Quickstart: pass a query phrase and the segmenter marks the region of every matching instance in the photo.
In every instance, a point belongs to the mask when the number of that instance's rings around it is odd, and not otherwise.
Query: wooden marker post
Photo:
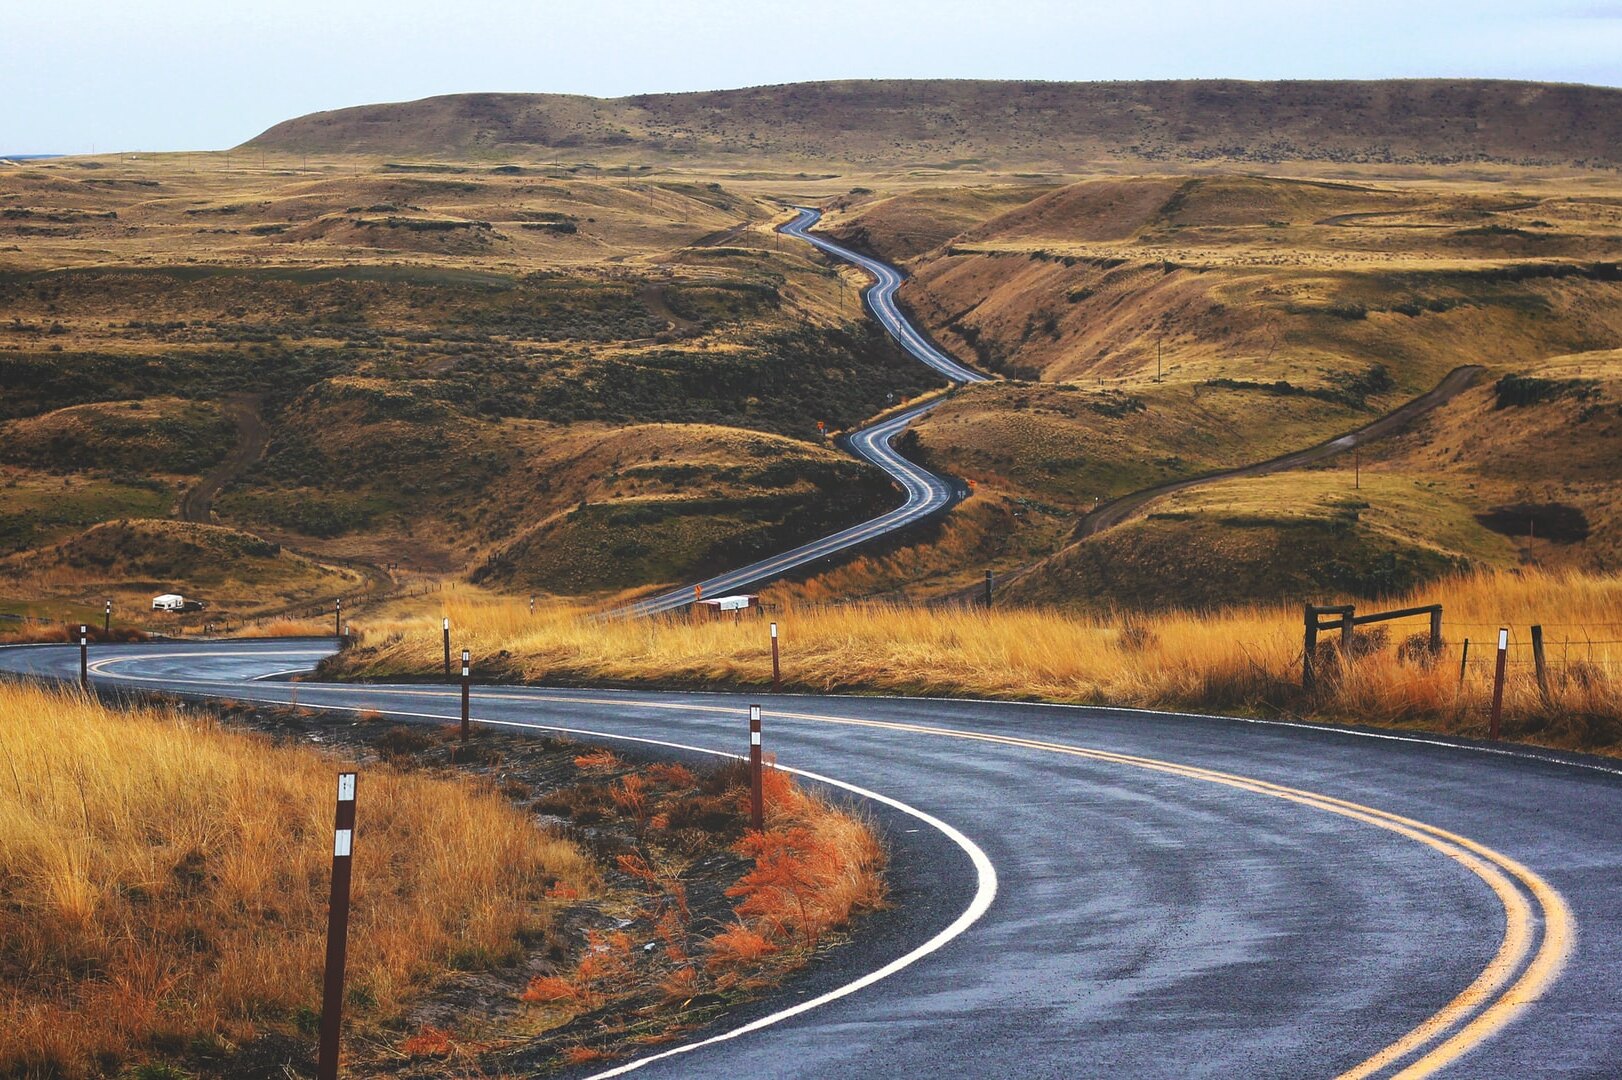
[[[470,732],[469,706],[470,692],[470,650],[464,649],[461,654],[462,662],[461,695],[461,740],[464,744],[468,741]]]
[[[355,819],[356,773],[346,771],[338,776],[329,920],[318,1058],[318,1080],[337,1080],[343,991],[350,903],[351,857]]]
[[[88,690],[88,633],[86,625],[81,624],[79,628],[79,644],[80,648],[79,667],[79,682],[82,690]]]
[[[750,746],[751,810],[751,828],[757,832],[763,830],[764,820],[762,766],[761,706],[751,704],[749,712]]]
[[[448,617],[443,617],[442,623],[444,658],[444,675],[446,682],[451,680],[451,655],[450,632],[450,621]]]
[[[1506,671],[1509,632],[1507,628],[1501,628],[1498,637],[1498,648],[1492,701],[1489,736],[1494,742],[1500,738],[1501,717]]]
[[[770,624],[770,631],[772,662],[772,688],[775,693],[781,690],[781,681],[778,626],[775,621]]]

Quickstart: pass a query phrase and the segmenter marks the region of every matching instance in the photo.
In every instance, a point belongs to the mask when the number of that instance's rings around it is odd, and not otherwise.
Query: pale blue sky
[[[504,0],[277,0],[8,0],[0,17],[0,153],[222,148],[242,141],[281,119],[316,110],[474,90],[574,92],[610,96],[641,92],[709,89],[824,78],[962,77],[1039,79],[1497,77],[1622,85],[1622,0],[1125,0],[801,0],[579,0],[569,3]]]

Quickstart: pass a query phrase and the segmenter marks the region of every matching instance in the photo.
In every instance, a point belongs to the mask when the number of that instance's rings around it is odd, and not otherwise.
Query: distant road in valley
[[[888,473],[906,494],[902,505],[882,515],[791,550],[712,577],[668,591],[627,606],[622,613],[651,616],[680,609],[694,602],[696,588],[708,599],[735,593],[764,584],[830,556],[837,555],[925,519],[951,506],[959,491],[955,482],[906,459],[892,444],[912,421],[939,406],[944,399],[935,399],[850,433],[844,443],[853,454]],[[816,209],[800,208],[798,216],[779,231],[808,242],[820,250],[863,269],[875,279],[864,298],[868,311],[907,353],[955,385],[987,381],[988,377],[956,362],[928,341],[899,310],[894,296],[904,278],[894,267],[809,231],[822,215]]]

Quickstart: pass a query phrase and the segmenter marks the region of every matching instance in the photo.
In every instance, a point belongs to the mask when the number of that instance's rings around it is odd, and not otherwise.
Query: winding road
[[[779,695],[765,700],[765,743],[781,765],[843,790],[869,807],[894,852],[890,910],[870,918],[856,942],[795,977],[776,998],[747,1007],[675,1047],[655,1048],[602,1074],[697,1077],[1432,1076],[1622,1076],[1622,885],[1622,770],[1604,762],[1408,735],[1112,709],[990,702]],[[287,683],[277,677],[310,667],[331,650],[325,641],[225,641],[94,647],[90,667],[97,687],[299,704],[345,722],[349,710],[372,709],[406,723],[441,724],[459,713],[453,687]],[[734,755],[747,750],[745,696],[492,687],[474,690],[471,712],[481,726],[555,731],[665,758]],[[0,670],[66,679],[77,675],[77,649],[53,645],[0,648]],[[364,794],[356,843],[365,843]]]
[[[887,513],[769,558],[641,600],[623,609],[626,614],[645,616],[678,610],[695,602],[695,587],[705,597],[718,597],[766,583],[794,570],[868,542],[925,519],[951,506],[956,496],[955,483],[906,459],[892,444],[913,420],[937,407],[944,399],[935,399],[850,433],[843,442],[853,454],[885,471],[905,492],[905,502]],[[863,296],[869,312],[906,352],[955,384],[987,381],[987,377],[957,363],[924,338],[898,308],[894,295],[904,279],[898,270],[881,261],[859,253],[808,231],[822,217],[819,210],[798,207],[798,216],[780,228],[783,233],[806,241],[820,250],[860,267],[875,279]]]

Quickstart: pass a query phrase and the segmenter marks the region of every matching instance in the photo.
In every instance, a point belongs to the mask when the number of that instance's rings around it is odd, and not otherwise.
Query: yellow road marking
[[[1244,776],[1156,759],[999,734],[821,714],[768,710],[765,715],[787,719],[873,728],[1004,745],[1085,758],[1199,780],[1286,800],[1382,828],[1432,848],[1470,870],[1494,892],[1505,910],[1505,932],[1498,950],[1480,974],[1448,1004],[1389,1046],[1339,1076],[1338,1080],[1360,1080],[1396,1064],[1457,1028],[1453,1035],[1395,1074],[1404,1080],[1430,1076],[1497,1034],[1552,985],[1564,964],[1575,933],[1575,922],[1563,897],[1528,867],[1471,839],[1429,824],[1357,803]],[[478,698],[543,703],[610,705],[671,711],[735,714],[736,707],[601,697],[544,696],[484,691]],[[444,697],[456,696],[451,691],[322,686],[322,693]],[[1525,959],[1535,935],[1530,906],[1505,873],[1529,892],[1540,908],[1543,932],[1537,952],[1510,986],[1503,988]]]

